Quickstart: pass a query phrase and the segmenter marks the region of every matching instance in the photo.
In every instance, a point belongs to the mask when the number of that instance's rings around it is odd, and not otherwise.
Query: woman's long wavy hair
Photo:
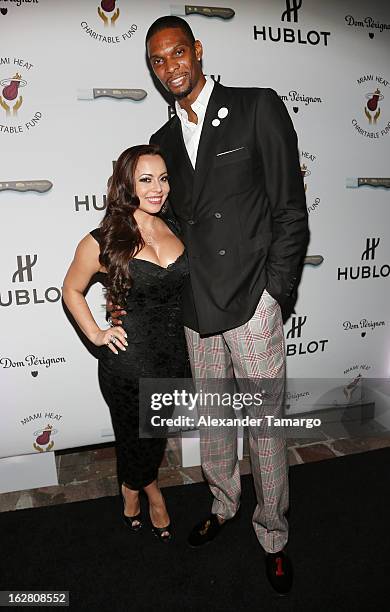
[[[106,212],[100,227],[101,231],[100,254],[100,262],[107,270],[106,285],[107,298],[115,305],[124,305],[127,293],[132,284],[129,262],[145,245],[134,216],[135,211],[139,205],[139,199],[135,191],[135,170],[140,157],[144,155],[158,155],[162,157],[160,149],[157,145],[137,145],[123,151],[116,162],[114,167],[113,174],[108,183],[107,204]]]

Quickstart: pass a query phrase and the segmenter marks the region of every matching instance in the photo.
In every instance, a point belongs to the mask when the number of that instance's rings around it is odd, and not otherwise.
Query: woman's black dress
[[[187,372],[187,355],[181,309],[181,300],[182,288],[188,272],[188,267],[185,252],[177,260],[165,268],[142,259],[130,259],[132,287],[129,291],[124,305],[127,315],[121,317],[124,329],[127,333],[128,347],[116,355],[107,347],[101,347],[101,354],[99,358],[99,382],[104,397],[109,407],[116,441],[117,469],[119,484],[125,483],[132,489],[138,490],[146,486],[156,479],[163,456],[167,438],[139,438],[139,378],[182,378]],[[100,229],[96,229],[90,233],[99,242]],[[171,223],[167,223],[171,230],[177,233]]]

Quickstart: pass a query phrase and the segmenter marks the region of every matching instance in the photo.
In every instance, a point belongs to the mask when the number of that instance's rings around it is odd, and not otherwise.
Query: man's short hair
[[[145,44],[147,45],[151,37],[156,33],[165,29],[172,28],[178,28],[182,30],[186,35],[191,43],[195,43],[195,38],[190,26],[185,20],[177,16],[172,16],[164,16],[159,18],[150,26],[146,35]]]

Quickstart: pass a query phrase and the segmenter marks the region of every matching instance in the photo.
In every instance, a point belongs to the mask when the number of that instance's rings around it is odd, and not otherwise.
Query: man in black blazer
[[[298,156],[296,134],[284,105],[272,89],[224,87],[205,78],[201,69],[202,45],[195,38],[186,21],[176,17],[162,17],[152,24],[146,38],[148,58],[155,75],[175,100],[177,114],[151,137],[151,142],[159,144],[166,160],[171,185],[170,204],[180,224],[189,262],[190,276],[184,295],[184,322],[193,374],[196,379],[216,378],[279,379],[283,387],[285,374],[285,354],[281,311],[294,295],[309,236],[305,196]],[[284,550],[288,535],[288,527],[285,515],[288,505],[288,467],[285,441],[281,438],[261,437],[249,428],[252,470],[258,502],[253,518],[255,532],[266,553],[267,575],[276,591],[287,592],[292,586],[291,564]],[[212,513],[191,531],[189,542],[193,547],[210,541],[237,512],[240,498],[240,485],[236,443],[236,431],[218,428],[203,428],[201,432],[201,454],[202,466],[214,497]],[[274,403],[275,415],[282,408],[283,388]]]

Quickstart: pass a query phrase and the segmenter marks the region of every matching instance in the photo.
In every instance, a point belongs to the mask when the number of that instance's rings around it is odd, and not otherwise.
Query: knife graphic
[[[362,186],[379,187],[390,188],[390,178],[346,178],[346,188],[357,188]]]
[[[51,181],[45,180],[34,180],[32,181],[14,181],[0,182],[0,191],[10,190],[20,192],[35,191],[41,193],[47,192],[51,189],[53,185]]]
[[[323,256],[319,255],[311,255],[313,256],[309,256],[305,257],[304,262],[305,265],[310,265],[317,266],[321,264],[324,260]]]
[[[194,14],[197,14],[209,17],[218,17],[224,19],[230,19],[235,16],[235,12],[232,8],[213,7],[205,6],[183,5],[170,5],[171,15],[186,16]]]
[[[77,90],[77,100],[91,100],[102,97],[107,97],[117,99],[126,99],[138,101],[143,99],[147,96],[147,92],[142,89],[121,89],[99,88],[95,88],[91,89],[81,89]]]

